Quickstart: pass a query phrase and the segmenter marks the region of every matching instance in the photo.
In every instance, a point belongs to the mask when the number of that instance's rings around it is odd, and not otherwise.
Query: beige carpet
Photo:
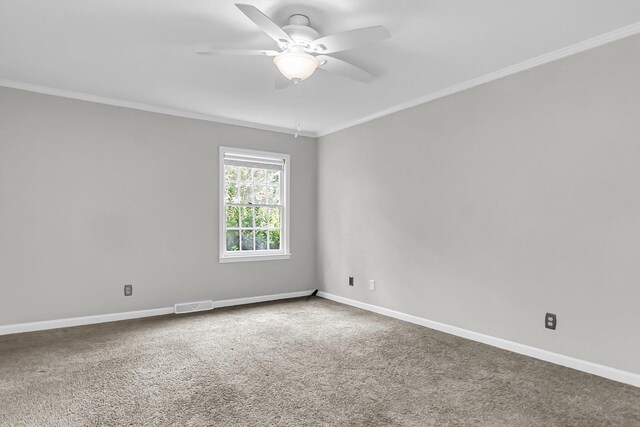
[[[312,298],[224,309],[195,315],[169,316],[0,337],[0,426],[188,425],[193,426],[334,425],[338,426],[435,425],[545,426],[640,426],[640,389],[571,370],[322,299]]]

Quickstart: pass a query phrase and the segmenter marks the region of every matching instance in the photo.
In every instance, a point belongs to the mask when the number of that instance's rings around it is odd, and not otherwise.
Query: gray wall
[[[640,309],[640,125],[640,37],[634,37],[321,138],[318,145],[311,139],[144,112],[0,88],[0,324],[5,324],[161,307],[184,301],[235,298],[311,289],[319,283],[328,292],[640,374]],[[292,260],[230,264],[218,264],[218,148],[220,144],[292,154]],[[546,310],[559,314],[559,328],[555,333],[542,328]],[[122,297],[124,283],[134,284],[134,297]],[[376,292],[368,292],[367,279],[377,280]],[[356,276],[356,287],[347,287],[348,275]],[[318,238],[318,268],[316,272],[316,231]]]
[[[319,274],[323,291],[640,374],[640,37],[636,36],[321,138],[319,142]],[[558,329],[554,332],[544,329],[544,314],[548,311],[558,314]],[[368,278],[377,280],[376,292],[368,291]],[[348,275],[355,275],[356,287],[347,287]]]
[[[316,141],[308,138],[295,139],[288,135],[138,111],[8,89],[0,87],[0,324],[6,324],[170,306],[174,303],[206,299],[228,299],[316,288],[316,249],[313,243],[316,229]],[[218,264],[218,149],[220,145],[289,153],[291,157],[291,250],[293,254],[290,260],[226,264]],[[134,285],[134,297],[123,297],[123,286],[126,282]]]

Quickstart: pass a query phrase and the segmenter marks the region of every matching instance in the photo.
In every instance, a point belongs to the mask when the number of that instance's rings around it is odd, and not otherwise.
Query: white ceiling
[[[0,78],[6,86],[18,82],[184,112],[229,122],[244,123],[262,128],[293,128],[296,89],[274,90],[277,71],[268,57],[202,57],[195,54],[195,50],[235,48],[272,49],[277,46],[234,6],[234,0],[205,0],[0,0]],[[380,78],[368,85],[319,71],[301,85],[301,122],[307,134],[323,134],[472,79],[597,36],[640,22],[640,0],[349,0],[311,1],[242,0],[258,7],[280,25],[286,25],[289,14],[300,13],[307,15],[313,27],[323,35],[367,26],[384,25],[391,32],[392,38],[370,46],[334,55],[371,71]]]

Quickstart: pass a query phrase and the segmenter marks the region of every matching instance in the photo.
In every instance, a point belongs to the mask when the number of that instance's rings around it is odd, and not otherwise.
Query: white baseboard
[[[102,323],[123,320],[147,317],[170,314],[174,312],[174,307],[168,307],[144,310],[104,314],[51,320],[5,325],[0,325],[0,335],[37,331],[77,326]]]
[[[464,338],[479,342],[527,356],[599,376],[634,386],[640,387],[640,374],[633,373],[575,358],[522,344],[437,322],[385,308],[357,301],[325,292],[319,291],[318,296],[327,299],[408,322]]]
[[[312,290],[308,290],[304,291],[300,291],[269,295],[224,300],[214,301],[214,308],[219,308],[238,305],[242,305],[270,301],[303,297],[308,296],[314,291]]]
[[[174,306],[153,309],[113,313],[61,319],[5,325],[0,325],[0,335],[37,331],[61,328],[93,324],[163,315],[174,314]],[[301,297],[310,295],[312,290],[302,291],[260,296],[234,299],[214,301],[214,308],[217,308],[261,302]]]

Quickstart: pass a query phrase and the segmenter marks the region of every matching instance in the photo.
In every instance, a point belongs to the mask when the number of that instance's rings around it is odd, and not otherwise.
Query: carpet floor
[[[441,425],[508,426],[640,426],[640,389],[315,297],[221,309],[199,314],[159,317],[13,335],[0,337],[0,425],[5,426],[238,426],[422,426]]]

